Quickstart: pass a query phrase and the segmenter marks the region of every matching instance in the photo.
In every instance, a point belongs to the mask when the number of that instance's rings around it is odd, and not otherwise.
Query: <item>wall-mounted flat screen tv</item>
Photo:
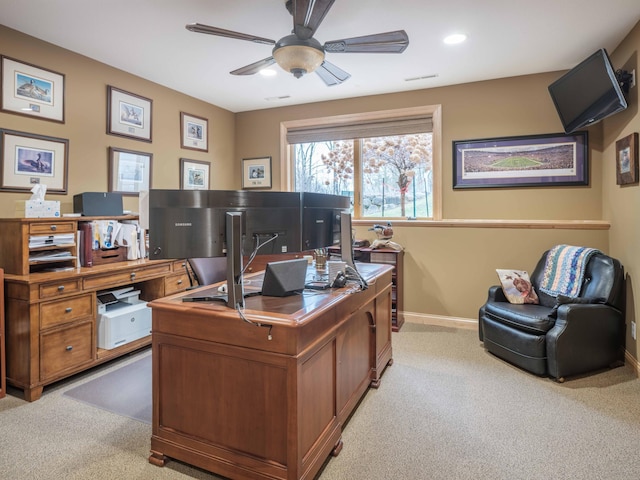
[[[591,125],[628,107],[621,86],[605,49],[600,49],[566,73],[548,87],[551,96],[566,133],[570,133],[583,127]]]

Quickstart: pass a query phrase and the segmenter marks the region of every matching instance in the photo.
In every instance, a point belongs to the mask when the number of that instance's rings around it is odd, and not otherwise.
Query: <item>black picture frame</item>
[[[453,141],[453,189],[476,188],[496,188],[566,186],[583,186],[589,184],[588,134],[586,131],[569,134],[562,133]]]

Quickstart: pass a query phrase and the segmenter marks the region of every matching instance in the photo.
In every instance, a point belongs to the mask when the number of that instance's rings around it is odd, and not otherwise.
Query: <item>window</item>
[[[415,108],[283,123],[283,141],[289,156],[287,165],[290,190],[347,195],[352,197],[354,218],[440,219],[440,184],[439,107],[421,107]]]

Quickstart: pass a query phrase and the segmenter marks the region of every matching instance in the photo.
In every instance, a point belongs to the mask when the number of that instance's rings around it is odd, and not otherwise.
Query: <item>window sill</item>
[[[477,228],[548,229],[566,229],[589,230],[609,230],[611,225],[609,221],[599,220],[510,220],[488,219],[465,219],[419,220],[377,219],[372,218],[370,219],[353,219],[353,226],[368,226],[374,223],[384,223],[389,220],[394,227],[414,227]]]

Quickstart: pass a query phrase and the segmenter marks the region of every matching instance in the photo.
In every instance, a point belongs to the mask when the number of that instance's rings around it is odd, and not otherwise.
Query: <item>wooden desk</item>
[[[7,381],[10,385],[23,389],[26,401],[35,401],[41,397],[44,386],[151,344],[151,335],[109,350],[97,348],[97,314],[96,291],[131,286],[141,291],[140,298],[148,301],[184,290],[188,285],[184,260],[156,260],[152,261],[140,259],[86,268],[81,267],[59,272],[43,272],[20,275],[4,274],[5,297]]]
[[[161,466],[171,457],[233,479],[312,479],[329,455],[340,452],[342,427],[369,386],[378,386],[383,368],[392,363],[391,327],[391,266],[362,264],[361,273],[371,283],[365,291],[346,288],[325,293],[310,292],[286,298],[254,297],[246,299],[245,316],[262,327],[243,322],[236,311],[219,304],[181,302],[181,294],[151,302],[153,321],[152,339],[153,357],[153,429],[149,462]],[[212,287],[201,287],[200,293],[212,292]]]

